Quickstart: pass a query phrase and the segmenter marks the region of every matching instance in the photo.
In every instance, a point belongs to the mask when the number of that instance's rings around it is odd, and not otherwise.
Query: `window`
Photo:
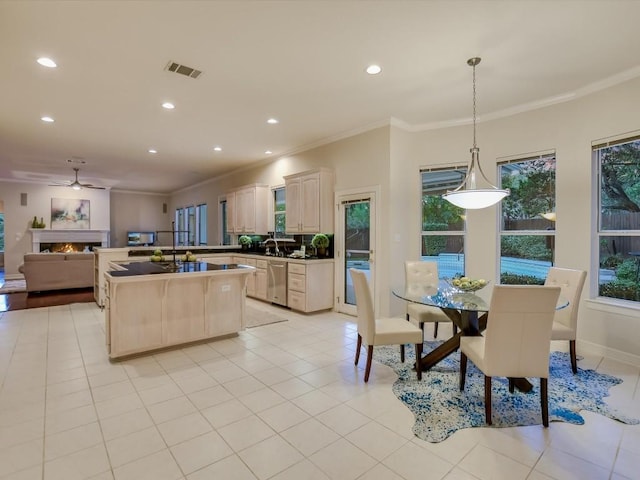
[[[182,230],[184,230],[185,218],[185,209],[183,208],[176,209],[174,231],[175,229],[175,245],[185,245],[184,240]]]
[[[596,191],[598,206],[597,238],[598,244],[592,247],[598,251],[598,296],[640,302],[640,183],[638,179],[640,172],[640,137],[635,137],[592,147],[597,180]]]
[[[423,261],[437,261],[439,278],[450,278],[454,276],[464,274],[465,210],[456,206],[440,197],[446,190],[456,188],[464,179],[466,172],[466,167],[455,167],[453,168],[421,171],[422,192],[421,231],[421,255]]]
[[[501,188],[509,188],[512,193],[501,202],[500,253],[500,284],[544,284],[549,267],[553,265],[555,245],[555,205],[555,178],[556,164],[555,153],[547,153],[538,156],[498,163]]]
[[[231,245],[231,237],[228,231],[227,220],[227,203],[226,199],[220,201],[219,206],[220,229],[221,235],[221,245]]]
[[[207,245],[207,204],[201,204],[196,207],[196,234],[198,242],[198,245]]]
[[[175,241],[176,245],[185,246],[194,245],[195,237],[195,209],[192,205],[188,207],[180,208],[176,209],[175,220]]]
[[[286,206],[285,187],[281,187],[273,190],[274,208],[274,237],[280,237],[282,238],[286,236],[285,232]]]
[[[186,224],[184,230],[186,230],[182,237],[186,239],[186,245],[195,245],[196,223],[195,206],[189,206],[186,210],[187,215],[186,220]]]

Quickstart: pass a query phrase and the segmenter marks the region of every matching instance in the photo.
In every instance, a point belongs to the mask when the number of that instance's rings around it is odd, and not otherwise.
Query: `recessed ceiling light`
[[[168,109],[174,109],[175,107],[176,106],[172,103],[168,102],[164,102],[162,105],[163,108]]]
[[[371,75],[375,75],[380,73],[382,69],[379,65],[373,64],[371,65],[370,65],[366,68],[366,72]]]
[[[54,122],[54,119],[52,117],[48,116],[44,116],[40,118],[43,122],[52,123]]]
[[[149,148],[148,153],[155,154],[157,153],[157,150],[155,149],[150,149]]]
[[[277,124],[280,122],[277,119],[273,118],[269,118],[267,121],[268,124]]]
[[[273,152],[269,150],[266,150],[264,153],[267,155],[271,155]]]
[[[212,149],[217,152],[218,152],[222,151],[222,147],[218,146],[216,146]]]
[[[37,63],[45,67],[52,68],[58,67],[55,61],[49,58],[45,57],[41,57],[37,59]]]

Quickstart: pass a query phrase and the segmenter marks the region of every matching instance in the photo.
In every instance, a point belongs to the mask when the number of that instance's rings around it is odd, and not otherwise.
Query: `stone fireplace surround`
[[[109,230],[89,230],[67,229],[56,230],[46,229],[29,229],[32,237],[32,253],[38,253],[42,251],[42,246],[54,244],[68,244],[77,251],[83,251],[86,246],[97,246],[105,248],[109,246]]]

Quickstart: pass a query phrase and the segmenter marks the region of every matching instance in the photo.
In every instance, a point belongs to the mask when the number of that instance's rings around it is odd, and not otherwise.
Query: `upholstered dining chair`
[[[408,291],[415,290],[419,291],[428,287],[438,288],[439,279],[437,262],[429,261],[405,261],[405,289]],[[438,308],[429,306],[412,303],[407,303],[406,320],[409,321],[414,320],[424,332],[424,323],[434,323],[434,338],[437,337],[439,322],[451,322],[450,318]],[[454,336],[457,332],[457,327],[453,323],[453,330]]]
[[[349,269],[354,284],[356,300],[358,327],[357,347],[355,355],[355,366],[358,362],[363,341],[367,346],[367,360],[364,381],[368,382],[372,363],[373,347],[380,345],[400,345],[401,362],[404,362],[405,353],[404,348],[405,344],[415,344],[416,360],[420,359],[423,348],[423,332],[417,327],[401,318],[376,318],[366,275],[363,271],[355,269]],[[422,369],[416,368],[418,380],[422,378]]]
[[[460,391],[464,390],[467,362],[468,357],[484,374],[485,406],[486,423],[491,424],[491,380],[493,376],[509,377],[509,390],[513,392],[513,378],[530,377],[540,377],[540,397],[543,425],[548,428],[548,400],[547,387],[548,383],[551,329],[554,315],[561,287],[509,285],[496,285],[493,290],[490,304],[488,321],[484,336],[465,336],[460,339]]]
[[[571,365],[573,373],[577,374],[576,341],[578,312],[581,294],[586,278],[586,271],[555,267],[551,267],[545,281],[545,285],[554,286],[559,286],[561,289],[561,297],[569,302],[568,306],[556,311],[552,327],[551,340],[569,340]]]

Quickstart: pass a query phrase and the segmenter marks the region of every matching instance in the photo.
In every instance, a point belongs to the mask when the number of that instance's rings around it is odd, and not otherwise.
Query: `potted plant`
[[[321,257],[325,256],[326,252],[326,249],[329,245],[329,237],[326,234],[320,233],[314,235],[311,244],[316,250],[318,256]]]
[[[248,250],[252,243],[251,237],[250,237],[246,235],[241,235],[243,236],[240,236],[238,241],[240,245],[241,245],[243,250]]]

